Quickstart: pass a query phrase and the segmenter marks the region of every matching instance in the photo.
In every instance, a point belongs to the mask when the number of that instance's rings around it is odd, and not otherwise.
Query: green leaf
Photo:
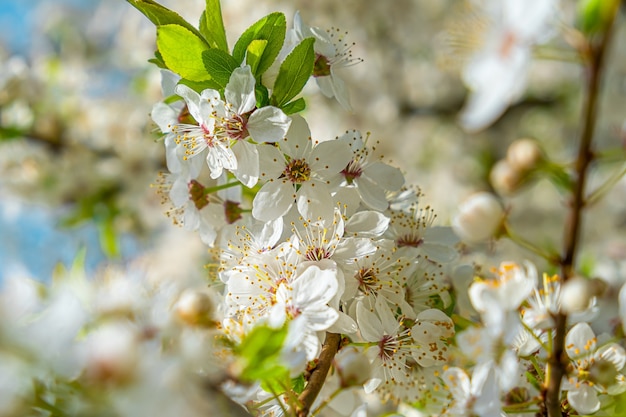
[[[264,52],[267,46],[268,41],[264,39],[255,39],[247,46],[246,62],[251,68],[252,73],[256,74]]]
[[[292,386],[294,391],[298,394],[302,393],[304,389],[305,385],[305,379],[303,373],[296,378],[292,379]]]
[[[303,111],[306,107],[306,103],[304,99],[304,98],[301,97],[296,100],[290,102],[284,105],[283,105],[282,109],[285,114],[288,115],[296,113]]]
[[[269,93],[266,87],[259,83],[257,83],[255,87],[255,94],[257,103],[257,108],[261,108],[266,106],[269,105]]]
[[[249,381],[260,380],[266,380],[276,378],[280,378],[284,372],[284,367],[280,361],[280,353],[282,346],[287,334],[287,328],[286,326],[281,329],[274,329],[263,326],[258,326],[251,331],[237,348],[236,351],[242,372],[239,376],[241,379]]]
[[[167,69],[167,67],[164,62],[162,56],[159,52],[158,50],[156,51],[155,52],[155,57],[148,60],[148,62],[155,64],[158,67],[163,69]]]
[[[132,5],[145,15],[148,19],[158,27],[159,26],[174,24],[184,27],[193,33],[208,46],[202,35],[195,27],[185,20],[177,13],[159,4],[152,0],[126,0]]]
[[[199,93],[207,89],[212,89],[220,91],[222,88],[218,83],[213,80],[201,81],[202,82],[193,81],[185,79],[181,79],[178,84],[184,84],[191,88],[195,91]]]
[[[220,1],[218,0],[206,0],[206,8],[201,17],[199,27],[200,31],[209,43],[212,48],[216,48],[228,53],[228,46],[222,16]]]
[[[274,89],[271,100],[274,105],[281,107],[288,102],[302,90],[312,73],[315,59],[314,48],[313,50],[314,38],[306,38],[299,44],[294,49],[286,58],[281,65],[275,82]]]
[[[258,60],[256,71],[252,71],[256,79],[269,68],[278,55],[284,42],[286,30],[286,20],[284,14],[276,12],[268,15],[258,21],[251,26],[244,32],[235,45],[233,49],[233,57],[240,63],[242,63],[248,50],[248,46],[255,40],[266,40],[267,44]]]
[[[206,81],[212,79],[205,67],[203,59],[203,52],[209,50],[208,46],[205,42],[192,32],[182,26],[175,24],[170,24],[157,27],[157,46],[164,62],[170,70],[178,74],[183,78],[193,81]]]
[[[210,74],[211,80],[220,86],[220,88],[225,88],[229,81],[231,74],[238,66],[238,65],[234,58],[227,53],[219,49],[209,49],[202,52],[202,57],[206,71]]]
[[[114,224],[113,218],[110,217],[103,220],[97,224],[98,228],[99,234],[100,245],[103,251],[108,258],[117,258],[120,254],[120,250],[118,242],[118,237],[115,229]]]
[[[578,5],[578,25],[585,34],[592,34],[604,30],[611,19],[616,12],[620,2],[619,0],[579,0]]]

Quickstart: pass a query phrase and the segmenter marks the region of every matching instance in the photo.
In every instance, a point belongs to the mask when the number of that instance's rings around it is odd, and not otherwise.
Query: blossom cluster
[[[623,170],[586,195],[584,179],[598,155],[590,149],[592,136],[584,138],[576,164],[557,164],[535,138],[518,138],[488,174],[494,192],[477,193],[460,206],[450,228],[441,224],[419,189],[407,182],[401,170],[389,164],[369,135],[352,129],[333,137],[320,137],[306,112],[305,85],[314,78],[322,94],[348,111],[352,109],[343,70],[359,62],[341,33],[308,26],[297,12],[289,29],[283,13],[271,13],[252,24],[229,48],[218,0],[208,0],[198,27],[153,0],[127,0],[157,26],[157,51],[151,61],[160,68],[163,98],[150,111],[164,144],[165,168],[154,185],[172,222],[198,234],[210,259],[204,279],[158,280],[129,271],[106,270],[90,281],[81,271],[81,257],[72,271],[58,271],[50,288],[26,279],[7,279],[0,301],[0,374],[0,415],[25,415],[35,409],[53,415],[295,415],[367,415],[380,400],[389,411],[447,416],[566,415],[613,415],[622,412],[626,387],[626,355],[623,338],[626,319],[626,289],[622,273],[581,264],[576,251],[583,208],[596,201],[626,174]],[[468,2],[481,20],[482,44],[466,63],[463,79],[470,91],[459,121],[467,131],[476,132],[495,122],[524,92],[534,51],[564,29],[593,80],[600,77],[602,58],[620,2],[581,1],[579,29],[559,27],[559,1],[479,0]],[[515,234],[510,197],[543,176],[570,198],[562,254]],[[539,277],[534,263],[503,262],[486,273],[480,265],[497,260],[497,240],[506,238],[533,254],[548,272]],[[594,105],[599,85],[590,85],[588,106]],[[582,130],[593,136],[593,119]],[[613,283],[600,280],[610,274],[617,276]],[[475,256],[485,249],[489,260]],[[585,113],[595,118],[594,107]]]

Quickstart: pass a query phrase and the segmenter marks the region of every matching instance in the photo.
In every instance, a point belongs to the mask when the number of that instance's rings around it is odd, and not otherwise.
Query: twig
[[[585,206],[585,198],[584,194],[587,176],[589,167],[594,158],[592,147],[593,136],[597,119],[598,103],[605,54],[611,35],[613,23],[617,10],[615,10],[599,42],[589,45],[589,58],[587,70],[588,79],[583,114],[583,125],[575,168],[574,189],[567,218],[565,224],[563,245],[564,251],[560,262],[562,282],[565,282],[573,276],[582,223],[582,213]],[[568,361],[564,350],[567,315],[558,312],[555,316],[555,333],[552,351],[548,359],[546,374],[545,406],[549,417],[561,417],[561,381],[565,374]]]
[[[301,404],[296,413],[297,417],[306,417],[312,405],[324,384],[334,357],[338,351],[341,340],[341,335],[334,333],[326,333],[326,338],[322,348],[317,366],[312,372],[308,383],[303,391],[299,396],[299,400]]]

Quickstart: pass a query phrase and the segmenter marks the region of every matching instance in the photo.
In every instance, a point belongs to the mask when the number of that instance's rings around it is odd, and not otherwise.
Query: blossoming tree
[[[358,62],[341,36],[305,24],[298,12],[289,26],[283,13],[273,12],[254,23],[229,47],[219,0],[208,0],[197,27],[153,0],[127,0],[156,26],[156,53],[150,61],[161,69],[163,99],[154,105],[150,116],[162,134],[167,172],[160,173],[156,186],[174,223],[197,233],[212,255],[207,281],[157,283],[112,271],[93,282],[80,273],[80,257],[72,270],[59,270],[50,288],[25,280],[10,280],[1,296],[0,369],[7,378],[0,379],[0,411],[8,415],[239,415],[284,416],[335,415],[366,416],[379,403],[401,415],[484,416],[521,415],[614,415],[624,412],[626,390],[624,332],[619,320],[600,327],[599,297],[610,297],[619,307],[617,318],[626,323],[626,290],[611,293],[585,270],[578,256],[585,208],[602,198],[624,175],[623,167],[593,190],[586,181],[594,166],[605,162],[593,146],[600,88],[610,42],[620,17],[619,0],[584,0],[579,3],[576,25],[565,21],[558,1],[490,0],[470,2],[484,21],[484,41],[468,60],[462,77],[471,91],[459,119],[469,132],[487,128],[523,95],[534,51],[561,35],[585,73],[585,95],[577,156],[572,166],[559,166],[535,139],[516,140],[490,173],[494,192],[479,192],[461,205],[450,227],[440,223],[417,186],[407,183],[401,170],[386,162],[366,135],[354,130],[320,138],[312,136],[301,92],[312,76],[325,97],[336,99],[344,110],[352,109],[342,69]],[[503,200],[542,176],[551,179],[567,200],[561,248],[539,244],[518,235]],[[507,238],[543,261],[548,272],[540,276],[532,262],[503,262],[486,273],[472,257],[486,241],[491,246]],[[623,144],[617,159],[624,164]]]

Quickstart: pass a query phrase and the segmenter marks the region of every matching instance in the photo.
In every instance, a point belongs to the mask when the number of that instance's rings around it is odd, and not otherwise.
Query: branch
[[[333,360],[339,348],[341,340],[341,335],[334,333],[326,333],[326,338],[322,348],[317,366],[312,372],[308,384],[298,398],[301,404],[296,413],[297,417],[306,417],[309,413],[311,407],[324,384],[329,370]]]
[[[562,282],[566,282],[573,276],[582,223],[582,215],[585,205],[585,187],[589,167],[594,158],[592,147],[593,136],[597,119],[598,101],[604,64],[605,54],[611,35],[614,18],[617,13],[616,9],[598,43],[590,44],[590,53],[587,70],[588,81],[586,87],[586,97],[583,112],[583,125],[575,168],[575,178],[572,198],[564,229],[563,254],[560,262]],[[545,405],[549,417],[561,417],[561,381],[566,372],[568,361],[564,347],[565,342],[567,315],[559,312],[555,318],[555,332],[553,349],[547,363],[546,380]]]

